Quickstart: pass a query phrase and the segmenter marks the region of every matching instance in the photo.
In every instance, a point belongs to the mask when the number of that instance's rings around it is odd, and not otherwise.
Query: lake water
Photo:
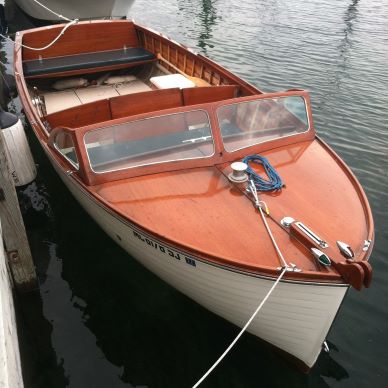
[[[302,88],[309,90],[313,103],[315,123],[319,133],[349,165],[364,187],[372,207],[376,229],[375,247],[371,260],[374,270],[372,288],[360,292],[350,290],[328,337],[331,354],[322,354],[309,375],[302,375],[250,335],[244,335],[235,348],[202,386],[215,387],[388,387],[388,252],[388,183],[388,4],[386,0],[260,0],[137,0],[129,15],[136,20],[200,51],[266,91]],[[39,293],[19,298],[18,309],[26,388],[95,387],[190,387],[208,368],[236,335],[237,329],[194,303],[145,270],[110,240],[83,211],[58,179],[29,131],[30,141],[39,170],[38,180],[20,193],[32,248],[41,284]],[[9,31],[21,30],[32,24],[23,15],[15,14]],[[5,44],[1,58],[10,73],[11,47]],[[17,99],[9,107],[19,113],[20,109]]]

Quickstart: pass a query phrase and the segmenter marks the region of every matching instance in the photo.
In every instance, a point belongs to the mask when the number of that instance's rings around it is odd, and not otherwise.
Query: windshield
[[[171,161],[209,157],[214,154],[214,144],[207,112],[202,110],[172,114],[140,120],[102,128],[88,132],[84,136],[85,144],[92,171],[100,173],[139,166]]]
[[[303,97],[297,96],[290,96],[267,99],[260,99],[222,106],[217,109],[217,115],[224,145],[226,150],[230,152],[264,142],[302,133],[308,131],[309,127],[305,101]]]

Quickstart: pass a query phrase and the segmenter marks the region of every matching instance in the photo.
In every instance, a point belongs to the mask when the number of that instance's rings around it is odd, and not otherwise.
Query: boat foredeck
[[[230,171],[227,165],[187,170],[133,178],[94,186],[91,191],[114,211],[157,238],[201,257],[242,270],[248,270],[261,273],[274,273],[281,264],[259,214],[254,208],[250,200],[225,178]],[[368,237],[369,227],[365,222],[365,210],[359,200],[357,191],[349,188],[352,182],[319,141],[314,140],[265,152],[265,156],[269,159],[286,183],[286,187],[276,194],[261,194],[261,199],[266,201],[270,212],[269,223],[278,244],[288,263],[295,263],[303,272],[291,276],[306,279],[341,282],[341,278],[333,267],[325,268],[319,265],[311,255],[310,249],[294,238],[279,223],[284,216],[291,216],[307,225],[328,242],[330,246],[335,246],[336,240],[344,240],[356,248],[357,254],[362,253],[363,243]],[[347,194],[343,201],[339,202],[320,190],[322,184],[330,185],[336,181],[337,189]],[[318,163],[325,163],[327,169],[316,175],[315,169]],[[352,219],[357,228],[349,228],[349,219]]]

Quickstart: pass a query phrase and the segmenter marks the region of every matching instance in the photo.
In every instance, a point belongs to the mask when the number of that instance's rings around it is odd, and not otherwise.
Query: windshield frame
[[[235,101],[225,104],[218,106],[215,110],[218,125],[224,149],[227,153],[232,153],[252,147],[260,145],[268,142],[277,141],[290,137],[297,136],[303,134],[307,132],[311,129],[311,124],[310,119],[308,113],[307,102],[304,96],[294,95],[286,95],[288,96],[270,97],[260,98],[244,100]],[[307,123],[305,123],[306,127],[303,131],[290,134],[278,137],[274,137],[266,140],[259,140],[250,144],[237,147],[233,149],[228,148],[228,145],[226,141],[227,136],[224,135],[222,131],[222,124],[220,120],[220,112],[223,108],[228,107],[233,107],[242,106],[248,104],[252,102],[269,100],[277,102],[276,100],[290,98],[302,98],[303,100],[306,115]],[[280,126],[279,128],[265,128],[250,132],[252,133],[256,132],[258,133],[267,131],[272,130],[281,130]],[[295,115],[293,115],[301,121],[304,121]],[[238,134],[230,135],[231,137],[240,135]],[[240,134],[244,136],[244,131]],[[294,113],[290,111],[291,115]],[[246,134],[251,133],[247,131]]]
[[[104,174],[124,170],[133,169],[141,167],[156,165],[162,165],[173,162],[192,161],[212,158],[216,152],[216,146],[211,123],[210,116],[210,112],[206,109],[191,109],[180,112],[172,112],[166,113],[165,111],[161,111],[159,115],[154,115],[136,119],[129,119],[121,123],[110,124],[107,122],[105,126],[101,126],[92,130],[85,132],[83,136],[83,146],[86,150],[87,159],[91,169],[95,174]],[[213,151],[211,155],[205,155],[201,157],[182,158],[158,161],[149,163],[145,162],[134,165],[130,165],[102,171],[98,171],[94,169],[90,157],[86,141],[86,136],[93,133],[106,128],[112,128],[128,124],[133,124],[169,116],[180,115],[184,115],[193,112],[203,112],[206,116],[209,127],[213,147]],[[196,143],[187,143],[187,147]],[[161,150],[155,151],[156,152],[160,152]]]
[[[213,112],[209,103],[192,106],[185,106],[146,113],[139,114],[128,117],[111,120],[108,122],[92,124],[87,126],[72,129],[80,152],[80,169],[83,173],[85,183],[90,185],[99,184],[116,180],[171,171],[200,167],[210,167],[222,162],[221,141],[218,132],[218,128],[215,128],[217,124]],[[212,156],[203,158],[176,160],[132,167],[104,172],[94,172],[89,161],[88,154],[84,142],[84,135],[88,132],[104,127],[113,126],[117,124],[121,124],[159,116],[163,116],[171,114],[187,112],[195,110],[201,110],[205,111],[209,120],[211,133],[213,138],[214,152]]]
[[[307,92],[299,90],[286,91],[288,92],[270,93],[246,96],[215,102],[173,108],[135,115],[128,117],[116,119],[101,123],[97,123],[82,127],[74,128],[66,128],[67,131],[72,132],[79,162],[79,170],[76,174],[88,185],[95,185],[122,179],[195,168],[207,167],[213,171],[214,166],[232,162],[251,154],[264,152],[268,150],[286,145],[315,139],[315,132],[312,119],[310,98]],[[215,153],[210,157],[162,162],[97,173],[92,170],[84,142],[84,135],[88,132],[101,128],[138,120],[196,110],[204,110],[208,115]],[[293,95],[304,97],[306,105],[309,123],[309,131],[300,134],[257,144],[231,152],[226,151],[223,143],[217,117],[217,110],[220,106],[234,103],[259,99],[282,97]],[[58,153],[53,144],[53,136],[59,128],[55,128],[50,134],[48,144]]]
[[[310,97],[307,91],[298,89],[291,89],[283,92],[265,93],[258,95],[248,96],[237,98],[232,100],[220,101],[213,104],[212,108],[215,120],[217,124],[217,129],[223,154],[223,162],[229,162],[241,158],[251,154],[264,152],[267,150],[280,147],[285,145],[314,139],[316,135],[312,114]],[[225,148],[218,119],[218,115],[217,112],[220,107],[232,105],[239,103],[265,99],[272,99],[293,96],[301,97],[304,99],[306,110],[308,123],[308,127],[307,131],[280,138],[269,140],[254,144],[231,151],[229,151]]]

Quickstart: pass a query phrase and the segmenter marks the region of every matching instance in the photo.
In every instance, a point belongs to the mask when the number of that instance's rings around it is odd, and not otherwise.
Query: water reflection
[[[339,43],[338,48],[339,56],[337,62],[338,66],[334,74],[334,78],[332,82],[335,88],[334,92],[339,89],[341,85],[342,77],[346,75],[346,71],[348,66],[348,62],[351,56],[353,30],[353,26],[357,19],[358,13],[358,4],[359,0],[352,0],[345,12],[343,19],[345,26],[343,30],[343,37]]]
[[[198,34],[197,39],[198,40],[197,45],[206,56],[207,54],[207,49],[215,47],[211,42],[213,35],[213,28],[216,24],[218,18],[216,5],[218,0],[200,0],[199,4],[192,4],[198,1],[191,1],[189,2],[180,0],[178,3],[180,9],[185,17],[188,17],[188,13],[194,12],[195,23],[198,19],[198,25],[196,25],[196,34]]]
[[[320,376],[332,378],[338,381],[344,380],[349,378],[349,374],[343,366],[333,358],[333,354],[338,353],[338,348],[331,342],[327,341],[328,345],[330,349],[330,353],[322,353],[321,358],[320,356],[320,361],[317,366],[317,371]],[[325,385],[328,386],[330,385]]]
[[[201,24],[202,28],[198,40],[198,46],[202,48],[204,54],[207,54],[207,47],[213,48],[214,46],[208,42],[212,37],[212,27],[216,24],[217,18],[216,9],[215,5],[216,1],[210,0],[202,0],[202,11],[198,14],[200,21],[201,19]]]

